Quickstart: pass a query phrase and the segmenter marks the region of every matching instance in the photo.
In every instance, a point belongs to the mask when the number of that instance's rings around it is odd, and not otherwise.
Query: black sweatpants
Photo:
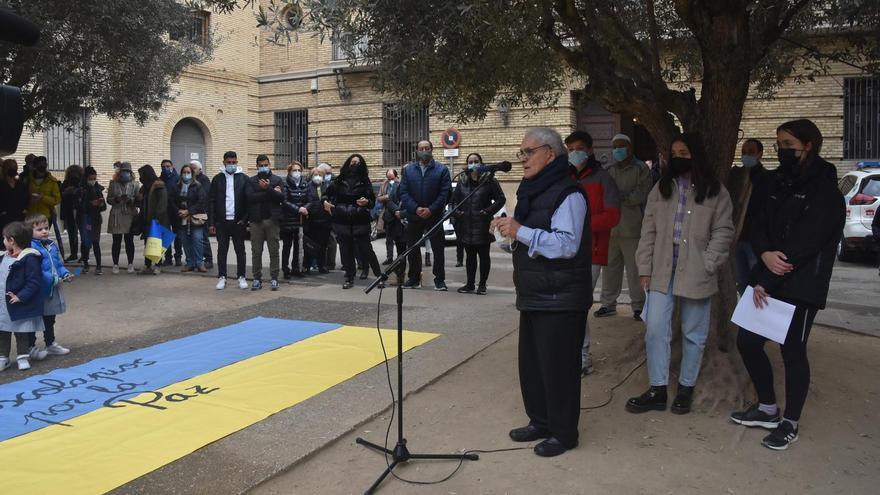
[[[445,244],[443,227],[435,231],[433,235],[429,238],[434,255],[434,259],[432,265],[435,284],[445,281],[445,254],[444,250]],[[419,241],[424,233],[432,227],[436,222],[433,218],[426,221],[411,219],[408,223],[406,230],[406,234],[407,247],[410,247]],[[409,267],[409,280],[421,280],[422,264],[421,249],[414,249],[408,257]]]
[[[810,380],[810,368],[806,353],[806,344],[818,309],[797,306],[784,344],[780,346],[785,367],[785,393],[786,397],[784,417],[798,422],[809,390]],[[776,404],[774,385],[772,365],[763,347],[768,339],[745,329],[740,328],[737,339],[737,345],[745,366],[755,387],[759,402],[763,404]]]
[[[358,236],[350,236],[337,234],[336,237],[340,249],[345,279],[353,279],[356,272],[356,255],[360,258],[358,261],[365,267],[370,267],[375,275],[379,275],[381,271],[377,258],[372,248],[369,234]]]
[[[537,311],[521,311],[519,333],[519,376],[525,410],[531,425],[547,430],[567,448],[576,446],[578,439],[578,424],[580,413],[581,379],[581,349],[584,340],[587,311],[561,312]]]
[[[318,245],[317,252],[308,252],[304,253],[305,260],[303,264],[305,268],[311,268],[313,261],[320,270],[326,267],[325,261],[329,258],[327,254],[331,231],[331,225],[328,223],[312,223],[308,224],[305,233],[311,240]],[[335,252],[333,257],[335,260]]]
[[[236,256],[237,270],[237,278],[244,277],[246,273],[245,231],[245,225],[231,220],[223,220],[216,223],[216,235],[218,242],[217,257],[218,277],[227,277],[227,257],[231,239]]]
[[[486,285],[491,266],[490,251],[490,244],[476,245],[463,245],[466,253],[466,269],[467,281],[466,285],[470,286],[474,285],[477,268],[477,260],[479,256],[480,281],[479,285]]]
[[[128,265],[133,265],[135,251],[134,240],[134,235],[129,233],[130,234],[112,234],[112,241],[111,252],[113,265],[118,265],[123,239],[124,237],[125,248]]]
[[[33,335],[33,333],[25,333],[15,332],[14,336],[16,343],[17,355],[28,355],[29,351],[29,335]],[[7,357],[11,351],[11,340],[13,337],[13,332],[4,331],[0,331],[0,356]]]
[[[302,227],[282,230],[280,236],[282,243],[281,261],[282,269],[285,274],[291,273],[299,273],[303,270],[300,262],[304,261],[305,255],[303,255],[303,260],[300,259]]]
[[[55,342],[55,337],[54,328],[57,315],[45,315],[42,317],[44,324],[44,331],[43,333],[45,346],[48,347]],[[36,332],[27,333],[28,339],[28,344],[29,348],[35,346],[37,341]]]

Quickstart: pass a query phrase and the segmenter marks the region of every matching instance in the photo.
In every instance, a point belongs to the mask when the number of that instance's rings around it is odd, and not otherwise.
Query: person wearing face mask
[[[81,260],[77,254],[79,249],[79,234],[76,219],[76,210],[81,202],[82,191],[81,187],[83,172],[83,168],[78,165],[70,165],[65,171],[65,175],[60,187],[61,191],[60,213],[61,219],[67,232],[70,246],[70,254],[65,261],[70,262]]]
[[[312,172],[309,186],[307,210],[309,214],[305,233],[313,242],[312,248],[308,249],[304,248],[304,274],[308,275],[312,273],[313,266],[317,267],[318,273],[328,274],[325,264],[327,257],[327,251],[331,228],[331,217],[324,207],[324,199],[327,193],[328,184],[324,179],[326,171],[319,165]]]
[[[59,204],[61,200],[61,192],[59,182],[48,170],[48,161],[46,157],[42,156],[35,157],[30,168],[30,175],[26,178],[30,196],[30,200],[27,212],[42,214],[48,218],[53,219],[55,206]]]
[[[400,200],[408,222],[406,234],[408,247],[415,245],[426,231],[433,227],[442,217],[451,193],[451,178],[448,168],[433,159],[433,144],[426,139],[417,143],[417,160],[404,168],[400,191]],[[446,291],[445,274],[444,233],[442,228],[437,228],[430,239],[432,246],[435,247],[433,265],[434,291]],[[422,260],[419,249],[414,249],[409,256],[409,273],[404,288],[416,289],[421,287]]]
[[[140,206],[140,213],[141,237],[145,245],[153,219],[166,228],[170,226],[168,209],[167,188],[163,181],[159,178],[151,165],[147,164],[138,169],[138,176],[141,186],[137,194],[136,200]],[[139,273],[143,275],[153,274],[158,275],[161,271],[159,264],[154,265],[150,259],[144,258],[144,268]]]
[[[266,155],[258,155],[256,162],[258,173],[250,178],[245,189],[251,238],[253,277],[252,290],[256,291],[262,289],[262,260],[264,241],[268,247],[270,262],[271,290],[276,291],[279,287],[278,280],[280,272],[279,244],[280,238],[280,221],[283,215],[282,204],[286,197],[286,184],[282,178],[273,174],[270,162]]]
[[[741,160],[743,167],[734,167],[730,173],[729,184],[736,184],[746,182],[747,192],[744,204],[748,205],[750,196],[754,192],[756,184],[760,181],[766,171],[761,161],[763,154],[763,143],[756,139],[746,139],[743,144],[741,150]],[[751,245],[749,232],[751,224],[750,217],[755,215],[755,212],[747,210],[739,225],[735,252],[736,256],[735,262],[737,290],[742,294],[748,284],[750,272],[758,261],[754,253]],[[747,178],[742,175],[748,174]]]
[[[324,208],[333,218],[332,227],[340,247],[344,276],[343,290],[352,288],[356,267],[355,254],[361,257],[362,266],[372,268],[374,275],[378,276],[381,272],[379,264],[370,242],[371,218],[370,211],[375,202],[375,195],[368,175],[366,162],[360,154],[353,154],[344,162],[339,175],[331,184],[324,200]],[[360,279],[368,278],[365,269],[361,274]]]
[[[219,278],[216,287],[217,291],[225,289],[227,274],[227,258],[230,240],[232,241],[236,256],[238,285],[243,291],[249,287],[244,273],[246,269],[245,234],[247,219],[247,208],[245,196],[245,189],[249,180],[247,176],[239,171],[237,157],[235,151],[227,151],[223,157],[223,171],[217,174],[212,180],[208,196],[208,232],[217,236],[217,265]]]
[[[18,171],[18,165],[16,161],[12,159],[7,159],[2,162],[0,182],[0,231],[6,225],[14,221],[23,221],[29,203],[28,190],[26,184],[22,181],[17,179]]]
[[[210,189],[211,180],[207,175],[203,173],[203,167],[201,162],[197,160],[191,160],[190,165],[195,179],[199,182],[206,194]],[[207,229],[204,237],[203,246],[204,266],[209,270],[213,268],[213,256],[212,247],[210,242],[210,238],[207,234]]]
[[[137,214],[136,198],[138,191],[138,186],[133,176],[131,164],[127,162],[121,162],[114,179],[110,183],[108,187],[107,201],[110,205],[110,213],[108,219],[108,231],[112,236],[112,245],[111,252],[113,265],[112,273],[116,275],[119,271],[119,259],[123,242],[124,241],[127,260],[127,269],[129,273],[134,273],[134,257],[135,253],[134,238],[132,231],[132,226]]]
[[[634,156],[632,143],[629,137],[620,133],[612,138],[613,156],[614,162],[606,169],[618,187],[620,202],[620,219],[617,225],[612,229],[609,244],[607,265],[602,274],[601,306],[594,316],[605,317],[616,315],[616,304],[622,289],[623,276],[625,269],[634,319],[641,322],[641,314],[646,296],[638,289],[639,279],[635,253],[639,240],[645,202],[653,184],[650,171],[646,165]]]
[[[307,221],[309,213],[307,208],[309,192],[309,179],[303,175],[303,165],[297,161],[292,161],[287,168],[286,187],[286,197],[283,203],[283,213],[280,224],[282,245],[281,260],[284,280],[288,280],[292,277],[303,277],[301,261],[305,261],[303,255],[303,229]]]
[[[714,168],[708,162],[701,137],[693,132],[675,137],[671,144],[671,159],[660,180],[649,195],[637,253],[640,282],[636,289],[648,293],[648,312],[645,316],[647,330],[645,340],[650,387],[644,394],[627,400],[626,410],[632,413],[666,409],[671,348],[673,311],[677,303],[681,307],[682,354],[677,393],[670,409],[674,414],[685,414],[689,412],[700,369],[702,356],[709,329],[711,298],[718,290],[718,270],[727,259],[734,234],[731,197],[719,180]]]
[[[592,252],[591,283],[594,292],[601,272],[601,267],[608,264],[608,253],[611,231],[620,221],[620,203],[619,194],[616,184],[610,175],[593,156],[593,138],[588,132],[578,130],[572,133],[565,140],[572,177],[581,185],[588,199],[591,230]],[[582,376],[592,373],[593,365],[590,350],[590,330],[588,321],[585,330],[585,337],[582,352]]]
[[[495,237],[489,232],[489,226],[495,214],[504,206],[506,199],[498,181],[493,177],[485,178],[476,170],[483,164],[481,156],[477,153],[470,153],[466,159],[468,171],[457,184],[452,196],[452,203],[459,206],[455,212],[457,237],[463,245],[466,253],[466,284],[456,291],[461,293],[487,294],[487,280],[491,268],[490,247]],[[480,272],[479,283],[475,285],[478,257]],[[474,194],[463,203],[464,199],[475,190]]]
[[[327,270],[336,270],[337,251],[340,252],[335,232],[332,229],[328,238],[325,254],[325,260],[324,265]],[[324,162],[317,167],[322,171],[325,188],[330,185],[334,177],[333,168],[331,164]]]
[[[192,169],[190,165],[184,165],[180,171],[180,181],[173,191],[177,196],[174,202],[176,208],[171,214],[178,217],[180,221],[179,234],[182,238],[182,243],[186,258],[186,265],[180,269],[182,273],[197,271],[201,273],[206,273],[207,269],[204,265],[202,249],[206,233],[205,224],[207,220],[206,208],[208,191],[194,178]]]
[[[386,238],[386,259],[382,264],[387,265],[392,263],[394,258],[394,249],[396,245],[398,256],[406,250],[403,225],[400,218],[399,186],[400,186],[399,176],[396,169],[391,168],[386,170],[386,179],[380,188],[379,195],[377,201],[382,207],[381,212]]]
[[[81,203],[77,210],[77,222],[80,232],[83,273],[87,273],[89,269],[89,262],[90,250],[94,251],[96,266],[95,275],[102,275],[101,251],[100,246],[100,237],[102,222],[102,214],[106,209],[106,204],[103,193],[104,187],[97,182],[97,171],[92,167],[86,167],[84,171]]]
[[[785,450],[798,439],[799,421],[810,387],[810,368],[806,353],[806,344],[817,312],[825,307],[837,247],[846,218],[845,201],[837,186],[837,172],[835,166],[820,157],[823,138],[817,126],[806,118],[783,123],[776,131],[778,168],[766,174],[756,186],[751,198],[749,210],[755,212],[751,219],[750,240],[759,261],[752,271],[749,284],[753,286],[753,302],[757,308],[763,308],[770,297],[795,305],[795,311],[785,340],[781,347],[785,378],[785,409],[782,415],[776,399],[772,366],[764,349],[767,339],[743,328],[738,333],[737,346],[758,396],[758,405],[731,414],[731,421],[746,426],[759,426],[773,431],[761,441],[763,446],[776,450]]]
[[[174,202],[178,196],[176,189],[180,181],[180,176],[171,160],[166,159],[161,162],[160,176],[165,184],[168,191],[168,211],[172,212],[176,211],[176,206]],[[173,244],[173,250],[170,248],[166,250],[164,264],[171,267],[173,258],[174,266],[182,267],[182,256],[183,252],[182,243],[182,237],[179,232],[181,224],[180,218],[172,213],[169,218],[171,225],[171,229],[176,235]]]

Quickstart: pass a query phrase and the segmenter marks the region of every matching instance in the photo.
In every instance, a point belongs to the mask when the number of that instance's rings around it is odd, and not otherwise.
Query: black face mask
[[[692,170],[692,159],[688,158],[673,157],[669,160],[668,165],[673,172],[676,176],[688,173]]]
[[[792,148],[780,148],[777,152],[778,159],[781,166],[795,168],[800,162],[800,157],[796,157],[796,150]]]
[[[17,170],[13,168],[9,168],[5,171],[5,175],[8,177],[16,177],[17,175]]]

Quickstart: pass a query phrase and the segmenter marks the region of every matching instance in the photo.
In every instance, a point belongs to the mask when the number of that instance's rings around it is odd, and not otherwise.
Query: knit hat
[[[621,140],[631,144],[631,139],[627,135],[620,133],[622,134],[617,134],[613,136],[612,141],[611,139],[612,143],[615,141]]]

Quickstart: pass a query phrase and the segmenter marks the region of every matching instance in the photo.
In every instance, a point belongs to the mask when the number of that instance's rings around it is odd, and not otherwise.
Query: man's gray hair
[[[323,162],[315,169],[319,169],[327,173],[331,173],[332,171],[332,166],[325,162]]]
[[[525,137],[533,139],[544,145],[548,145],[553,152],[558,156],[568,153],[560,134],[554,129],[546,127],[537,127],[535,128],[531,128],[526,131]]]
[[[198,160],[191,160],[190,162],[190,166],[193,167],[193,166],[198,168],[200,170],[204,169],[200,161]]]

